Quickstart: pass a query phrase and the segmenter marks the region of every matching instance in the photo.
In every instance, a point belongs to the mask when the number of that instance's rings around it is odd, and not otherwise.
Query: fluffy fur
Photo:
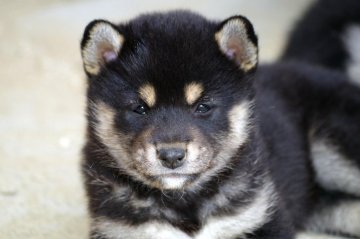
[[[115,36],[121,36],[122,41],[110,50],[117,58],[105,57],[101,47],[93,47],[93,39],[104,39],[91,34],[106,21],[93,21],[85,30],[82,46],[85,69],[88,77],[87,136],[82,167],[89,199],[89,209],[92,220],[91,239],[150,238],[200,239],[209,238],[293,238],[297,231],[308,229],[360,237],[352,227],[340,227],[336,216],[336,207],[358,205],[356,188],[347,187],[347,178],[336,177],[334,172],[344,170],[342,164],[335,164],[328,169],[326,177],[345,181],[339,182],[344,188],[332,188],[320,180],[322,171],[313,166],[311,146],[320,141],[336,144],[334,150],[355,167],[359,167],[360,139],[353,137],[360,134],[360,90],[349,83],[344,75],[308,66],[297,62],[257,67],[257,38],[250,22],[245,17],[235,16],[220,22],[210,21],[194,13],[175,11],[140,16],[126,24],[116,25],[107,22],[106,34],[116,31]],[[98,71],[87,70],[88,51],[90,56],[100,56]],[[352,215],[348,220],[360,224],[360,219]]]
[[[295,59],[314,64],[335,70],[346,72],[356,83],[360,84],[360,51],[358,42],[360,41],[360,1],[354,0],[345,0],[341,1],[333,0],[316,0],[299,20],[290,35],[289,40],[282,56],[282,60],[293,60]]]

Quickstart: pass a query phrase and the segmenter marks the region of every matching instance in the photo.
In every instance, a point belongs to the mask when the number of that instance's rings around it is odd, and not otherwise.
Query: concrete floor
[[[163,0],[149,1],[142,0],[122,1],[117,0],[95,1],[43,0],[11,1],[0,0],[0,159],[0,238],[13,239],[23,238],[32,239],[79,239],[87,237],[88,222],[86,214],[86,204],[79,171],[80,152],[84,136],[84,98],[85,81],[79,52],[79,43],[84,26],[94,18],[104,18],[116,21],[126,20],[142,12],[179,8],[192,9],[212,18],[220,19],[236,14],[243,14],[252,20],[260,38],[260,57],[263,62],[275,59],[283,44],[287,31],[298,15],[311,0],[292,1],[284,0],[259,0],[255,1],[239,0],[218,1],[214,0],[188,1],[184,0],[170,1]]]

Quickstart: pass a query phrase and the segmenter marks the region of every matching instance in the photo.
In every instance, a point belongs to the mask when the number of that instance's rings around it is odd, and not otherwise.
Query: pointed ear
[[[81,48],[82,58],[85,70],[87,74],[93,75],[97,75],[100,71],[101,67],[112,61],[113,61],[117,58],[122,46],[124,42],[124,38],[119,32],[113,24],[104,20],[95,20],[88,24],[85,30],[81,44]]]
[[[220,49],[229,59],[233,61],[245,72],[251,71],[256,68],[258,61],[258,55],[257,38],[251,23],[245,17],[239,16],[235,16],[227,19],[220,24],[218,30],[215,35],[215,38],[218,44]]]

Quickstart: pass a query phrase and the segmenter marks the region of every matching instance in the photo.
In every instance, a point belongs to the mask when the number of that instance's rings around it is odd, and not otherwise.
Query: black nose
[[[179,167],[184,164],[185,150],[181,148],[163,148],[158,151],[159,155],[159,157],[163,166],[169,168],[174,169]]]

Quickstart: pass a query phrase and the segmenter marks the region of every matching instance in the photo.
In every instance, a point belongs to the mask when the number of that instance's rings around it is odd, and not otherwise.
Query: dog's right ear
[[[258,52],[257,37],[255,33],[252,25],[250,21],[246,18],[242,16],[233,16],[223,21],[219,26],[218,30],[215,35],[216,40],[222,53],[230,60],[237,64],[242,71],[247,72],[254,70],[257,66],[258,62]]]
[[[124,38],[122,34],[117,30],[116,26],[109,22],[104,20],[95,20],[88,24],[85,30],[81,44],[81,51],[84,68],[87,74],[92,75],[97,75],[100,71],[101,67],[103,67],[107,64],[117,59],[124,42]]]

